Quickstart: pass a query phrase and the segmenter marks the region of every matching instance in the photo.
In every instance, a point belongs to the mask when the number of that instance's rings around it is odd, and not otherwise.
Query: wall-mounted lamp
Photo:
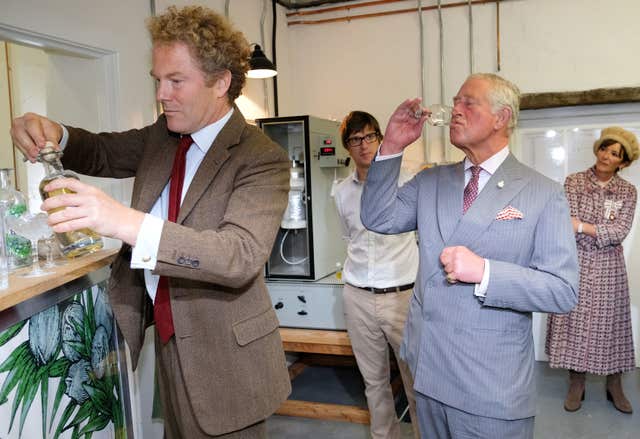
[[[273,77],[277,75],[276,67],[266,56],[259,45],[255,44],[249,61],[250,69],[247,73],[247,77],[260,79]]]

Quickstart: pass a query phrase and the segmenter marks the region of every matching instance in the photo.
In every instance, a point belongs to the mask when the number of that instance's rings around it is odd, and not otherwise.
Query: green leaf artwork
[[[18,430],[18,438],[23,438],[24,425],[37,419],[41,424],[42,439],[75,438],[89,438],[112,424],[117,439],[127,439],[119,371],[115,350],[113,313],[109,305],[105,291],[105,282],[88,289],[68,300],[45,310],[11,327],[0,333],[0,348],[10,346],[11,341],[28,333],[28,339],[20,343],[1,360],[0,367],[0,406],[5,405],[10,408],[10,420],[0,422],[0,438]],[[40,409],[38,413],[32,409],[38,399]]]

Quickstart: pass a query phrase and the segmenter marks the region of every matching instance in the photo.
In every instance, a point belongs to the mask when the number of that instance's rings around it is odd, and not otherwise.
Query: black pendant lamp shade
[[[260,79],[265,78],[269,78],[277,75],[276,67],[266,56],[259,45],[255,44],[249,61],[250,69],[247,73],[247,78],[256,78]]]

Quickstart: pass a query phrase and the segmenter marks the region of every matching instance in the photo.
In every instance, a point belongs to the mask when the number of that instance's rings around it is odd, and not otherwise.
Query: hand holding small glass
[[[435,126],[442,126],[449,125],[451,120],[453,108],[442,104],[433,104],[423,108],[421,107],[415,108],[412,116],[417,119],[422,118],[425,112],[428,114],[427,121],[430,125]]]

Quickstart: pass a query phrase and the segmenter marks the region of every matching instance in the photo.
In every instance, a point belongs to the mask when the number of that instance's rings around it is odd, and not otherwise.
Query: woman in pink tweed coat
[[[564,407],[568,411],[578,411],[585,394],[585,372],[607,376],[606,392],[608,400],[612,401],[616,409],[625,413],[632,413],[632,406],[624,394],[621,383],[621,373],[635,369],[634,349],[632,335],[628,282],[622,246],[622,242],[629,232],[633,221],[637,197],[636,188],[616,174],[619,170],[631,164],[640,154],[637,140],[634,134],[619,127],[610,127],[602,130],[601,137],[594,143],[595,165],[587,170],[568,176],[565,182],[565,191],[569,202],[576,239],[580,265],[579,305],[567,315],[549,315],[546,349],[551,367],[569,369],[570,384]]]

